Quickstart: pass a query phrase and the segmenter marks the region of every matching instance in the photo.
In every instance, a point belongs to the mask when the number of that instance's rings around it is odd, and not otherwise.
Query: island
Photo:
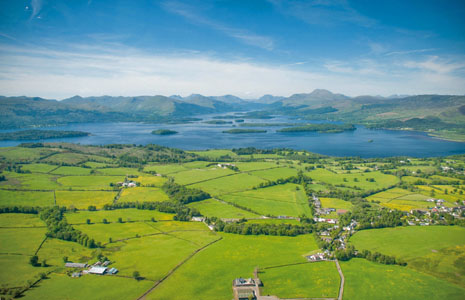
[[[265,133],[268,131],[264,130],[246,129],[231,129],[229,130],[223,131],[223,133],[235,134],[252,133]]]
[[[25,130],[12,132],[8,132],[0,133],[0,141],[11,140],[32,140],[43,139],[64,138],[77,137],[88,136],[91,134],[87,132],[77,131],[69,131],[47,130],[39,130],[33,129],[35,130]]]
[[[209,120],[211,121],[206,121],[203,123],[210,124],[221,125],[228,124],[232,124],[232,122],[231,121],[217,120]]]
[[[346,131],[351,131],[356,130],[356,127],[352,124],[329,124],[325,123],[327,124],[308,124],[304,126],[300,126],[284,128],[276,131],[279,132],[310,132],[331,133],[338,133]]]
[[[178,132],[173,130],[165,129],[160,129],[152,131],[152,134],[157,135],[170,135],[177,134]]]

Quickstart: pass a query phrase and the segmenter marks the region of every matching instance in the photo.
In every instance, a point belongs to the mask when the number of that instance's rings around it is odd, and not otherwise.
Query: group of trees
[[[39,207],[21,206],[10,206],[12,207],[7,206],[5,207],[0,207],[0,214],[3,213],[15,213],[34,214],[38,214],[40,209]]]
[[[289,183],[300,184],[304,185],[312,181],[312,179],[304,174],[300,170],[296,176],[291,176],[287,178],[281,178],[274,181],[268,181],[260,183],[259,185],[253,188],[254,189],[263,188],[278,185]]]
[[[390,256],[382,254],[378,252],[376,252],[372,253],[371,251],[367,250],[363,250],[359,252],[358,252],[356,256],[362,258],[364,258],[370,261],[376,262],[389,265],[396,264],[402,266],[406,266],[407,262],[404,261],[393,256]]]
[[[163,191],[170,197],[170,199],[175,201],[179,203],[186,204],[193,202],[204,200],[210,198],[209,194],[199,189],[185,188],[187,187],[174,183],[174,180],[168,180],[162,187]]]
[[[311,233],[313,230],[313,226],[309,224],[302,225],[302,226],[287,224],[252,224],[241,222],[229,223],[225,223],[219,220],[215,225],[215,229],[226,233],[230,233],[246,235],[262,235],[285,236],[295,236],[303,234]]]
[[[393,227],[400,226],[404,224],[402,217],[404,217],[405,213],[401,211],[397,210],[391,210],[384,208],[380,209],[376,208],[360,206],[356,206],[356,208],[352,211],[340,216],[339,221],[341,226],[346,226],[350,223],[352,219],[357,221],[359,224],[357,228],[359,230],[375,228]]]
[[[46,224],[48,229],[47,236],[68,241],[76,242],[86,247],[91,248],[95,248],[98,246],[93,239],[90,238],[85,234],[74,228],[69,224],[68,224],[64,215],[66,211],[66,207],[54,207],[41,209],[39,216]]]

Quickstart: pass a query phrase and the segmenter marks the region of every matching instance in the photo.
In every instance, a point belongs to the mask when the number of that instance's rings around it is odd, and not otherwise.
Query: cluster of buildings
[[[327,250],[326,250],[323,252],[314,254],[306,256],[307,260],[313,262],[328,260],[328,259],[330,256],[330,252]]]
[[[127,181],[123,182],[118,182],[117,185],[123,187],[136,187],[137,185],[137,183],[132,181]]]
[[[119,272],[116,268],[109,268],[108,265],[112,262],[108,261],[102,262],[98,261],[92,265],[89,265],[85,263],[79,263],[67,262],[65,263],[65,267],[69,268],[84,269],[79,271],[72,273],[72,277],[79,277],[85,274],[106,275],[104,274],[113,275]]]
[[[231,163],[219,163],[218,162],[217,167],[225,169],[229,167],[236,167],[236,165]]]

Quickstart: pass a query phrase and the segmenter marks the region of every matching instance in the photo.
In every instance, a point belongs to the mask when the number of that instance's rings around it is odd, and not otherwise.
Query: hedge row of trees
[[[309,176],[304,175],[302,171],[299,171],[298,175],[289,177],[287,178],[281,178],[274,181],[268,181],[260,183],[260,184],[253,188],[254,189],[263,188],[278,185],[289,183],[300,184],[304,184],[312,181],[312,180]]]
[[[0,214],[3,213],[14,213],[33,214],[38,214],[40,210],[40,208],[39,207],[21,206],[13,206],[11,207],[0,207]]]
[[[357,257],[364,258],[370,261],[377,262],[383,264],[391,265],[396,264],[402,266],[406,266],[408,263],[404,261],[393,256],[390,256],[382,254],[378,252],[376,252],[372,253],[372,252],[368,250],[364,250],[357,253]]]
[[[209,194],[199,189],[185,188],[187,187],[174,183],[174,180],[168,180],[162,187],[163,191],[170,197],[170,199],[175,201],[179,203],[186,204],[207,199],[211,197]]]
[[[47,237],[51,237],[63,240],[76,242],[86,247],[91,248],[95,248],[98,246],[93,239],[90,238],[85,234],[74,228],[69,224],[68,224],[64,215],[66,211],[66,207],[54,207],[50,208],[45,208],[40,211],[39,217],[46,223],[48,230],[46,234]]]
[[[303,234],[311,233],[313,230],[313,226],[307,224],[302,226],[287,224],[250,224],[241,222],[231,223],[225,223],[220,221],[216,223],[215,228],[217,231],[221,231],[226,233],[230,233],[246,235],[262,235],[285,236],[295,236]]]

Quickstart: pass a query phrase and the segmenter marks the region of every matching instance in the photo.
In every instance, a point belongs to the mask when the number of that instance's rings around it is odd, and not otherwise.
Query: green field
[[[225,169],[212,166],[206,169],[194,169],[183,171],[177,173],[172,175],[177,183],[185,185],[186,184],[191,184],[199,182],[205,181],[219,177],[223,177],[229,175],[235,174],[235,172],[229,169]]]
[[[1,182],[0,187],[6,188],[19,189],[42,190],[49,190],[58,189],[62,187],[57,181],[57,175],[41,174],[40,175],[34,174],[21,174],[10,172],[3,172],[7,179],[7,181]]]
[[[21,191],[1,190],[0,188],[0,205],[5,206],[15,205],[26,206],[49,206],[54,205],[54,196],[52,191],[43,192],[33,191]]]
[[[171,276],[156,289],[148,295],[148,299],[172,299],[176,300],[195,299],[202,295],[200,299],[207,300],[232,299],[231,281],[235,278],[242,277],[251,277],[255,267],[262,267],[301,262],[306,261],[302,255],[317,248],[312,236],[284,237],[260,236],[245,236],[229,234],[221,234],[222,239],[196,255]],[[179,282],[190,282],[182,287],[184,288],[179,289]],[[296,279],[295,275],[290,279]],[[292,243],[292,247],[287,246]]]
[[[43,299],[58,300],[67,299],[71,300],[92,299],[98,300],[102,299],[134,299],[143,294],[154,283],[146,280],[137,281],[131,278],[125,278],[114,276],[109,276],[87,275],[80,278],[72,278],[66,275],[60,274],[54,274],[48,279],[41,281],[39,285],[26,292],[24,299]]]
[[[244,173],[240,174],[214,179],[191,185],[190,187],[198,188],[203,190],[213,195],[220,195],[220,194],[236,192],[246,190],[256,186],[265,181],[257,177],[256,177]]]
[[[209,217],[213,217],[213,216],[221,218],[256,218],[260,217],[260,216],[245,210],[237,208],[233,206],[214,199],[208,199],[203,201],[191,203],[189,206],[195,208],[200,211],[202,215]]]
[[[114,198],[117,194],[117,192],[107,191],[56,191],[56,201],[58,206],[74,207],[80,209],[86,209],[91,205],[95,206],[100,209],[103,205],[112,203]]]
[[[391,175],[387,175],[382,173],[378,171],[366,173],[355,173],[347,174],[334,173],[325,169],[318,169],[306,173],[306,175],[317,181],[328,183],[335,185],[344,185],[348,187],[357,187],[366,190],[374,190],[391,186],[395,184],[399,181],[395,176]],[[370,179],[374,179],[373,183],[369,181]]]
[[[251,174],[260,178],[272,181],[274,181],[278,179],[282,179],[297,175],[298,171],[295,169],[287,167],[282,167],[284,168],[275,168],[267,170],[249,172]]]
[[[345,278],[344,295],[344,299],[349,300],[394,299],[435,299],[439,300],[444,299],[462,299],[465,294],[465,289],[459,287],[446,281],[436,278],[432,276],[420,273],[405,267],[379,264],[362,259],[354,259],[347,262],[341,262],[341,267]]]
[[[62,189],[66,189],[70,188],[74,189],[95,190],[111,190],[114,188],[110,187],[110,183],[124,182],[124,176],[66,176],[58,179],[57,182],[62,185]]]
[[[117,202],[136,202],[155,201],[159,202],[164,201],[168,201],[169,197],[159,188],[132,187],[134,188],[127,188],[122,191],[120,198]]]
[[[45,223],[37,216],[38,215],[32,214],[8,213],[10,214],[0,214],[0,227],[5,228],[24,227],[45,227]]]
[[[366,249],[401,258],[408,262],[408,267],[440,277],[461,285],[465,288],[465,265],[459,262],[465,258],[465,228],[456,226],[410,226],[404,227],[364,230],[357,233],[349,240],[360,250]]]
[[[43,164],[37,163],[34,163],[30,164],[26,164],[22,165],[22,170],[27,171],[29,171],[35,173],[47,173],[55,169],[59,168],[59,166],[53,165]]]
[[[91,169],[87,168],[76,167],[68,166],[62,166],[50,172],[51,174],[66,175],[88,175],[91,173]]]
[[[94,222],[101,222],[105,218],[110,222],[117,222],[120,217],[124,221],[149,221],[152,217],[156,220],[172,220],[173,214],[164,213],[153,210],[124,209],[117,209],[119,210],[114,210],[106,211],[108,210],[92,211],[84,211],[70,212],[66,213],[67,222],[71,224],[76,224],[85,223],[87,219],[89,219]]]
[[[381,206],[384,206],[392,209],[396,209],[405,211],[409,211],[413,209],[424,209],[434,207],[434,203],[429,202],[425,201],[430,198],[432,198],[417,192],[413,192],[403,189],[398,188],[394,188],[386,191],[375,194],[368,197],[367,196],[367,200],[372,201],[379,201]],[[451,203],[445,203],[446,206],[452,207]]]
[[[308,203],[307,198],[302,188],[294,184],[285,184],[265,188],[220,196],[220,198],[228,202],[235,203],[242,206],[247,207],[264,215],[281,215],[297,217],[303,214],[310,216],[311,212]]]
[[[340,278],[334,262],[319,262],[315,263],[311,263],[274,268],[260,271],[259,277],[265,284],[261,291],[263,295],[275,295],[281,298],[337,298],[339,290]]]

